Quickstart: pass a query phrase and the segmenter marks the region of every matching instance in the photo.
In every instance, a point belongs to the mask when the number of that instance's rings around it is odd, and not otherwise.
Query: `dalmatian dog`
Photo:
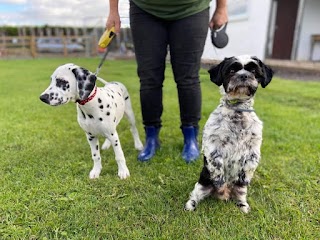
[[[41,101],[51,106],[57,106],[73,102],[77,103],[77,119],[80,126],[86,133],[87,140],[90,146],[94,165],[89,176],[92,179],[98,178],[102,169],[98,135],[106,139],[101,149],[107,149],[112,145],[115,154],[115,158],[118,166],[118,175],[120,179],[124,179],[130,176],[129,172],[116,128],[124,114],[130,122],[130,129],[133,136],[135,148],[140,151],[143,147],[135,123],[135,118],[128,92],[124,85],[118,82],[105,82],[102,78],[97,78],[106,85],[103,87],[96,87],[97,76],[87,70],[74,64],[70,63],[58,67],[53,73],[51,77],[51,83],[47,89],[40,96]]]
[[[241,56],[227,58],[218,65],[213,67],[209,70],[211,81],[220,87],[222,97],[218,106],[211,114],[204,127],[202,141],[202,150],[204,158],[204,165],[199,179],[190,195],[189,199],[185,205],[185,210],[194,210],[199,202],[207,196],[212,195],[222,200],[235,199],[237,205],[244,213],[248,213],[250,209],[247,199],[247,188],[259,163],[260,157],[260,149],[262,142],[262,133],[263,125],[257,116],[253,108],[255,94],[259,84],[264,88],[270,83],[274,72],[260,60],[256,57],[243,55]]]

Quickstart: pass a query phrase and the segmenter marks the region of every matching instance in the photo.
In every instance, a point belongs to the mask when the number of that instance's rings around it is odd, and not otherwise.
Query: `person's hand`
[[[224,25],[224,24],[228,22],[228,17],[227,8],[217,8],[214,13],[209,23],[210,30],[211,29],[218,29]]]
[[[120,16],[118,12],[114,13],[110,12],[110,13],[107,20],[106,25],[106,29],[111,29],[114,25],[115,29],[115,33],[117,34],[121,31],[120,30],[121,25]]]

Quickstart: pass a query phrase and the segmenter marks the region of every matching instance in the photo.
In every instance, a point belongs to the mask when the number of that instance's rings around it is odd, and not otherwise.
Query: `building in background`
[[[254,55],[262,59],[266,58],[287,60],[310,61],[320,61],[320,0],[228,0],[229,16],[229,20],[227,32],[229,36],[229,44],[223,49],[214,48],[211,42],[209,33],[207,38],[204,53],[202,59],[220,59],[236,55],[247,54]],[[215,1],[212,1],[211,14],[215,8]]]
[[[202,60],[220,60],[231,56],[245,54],[254,55],[262,59],[290,60],[299,61],[320,61],[320,0],[228,0],[229,21],[227,31],[229,38],[229,43],[225,48],[221,49],[214,48],[211,42],[210,31],[208,34]],[[0,26],[0,58],[13,57],[22,57],[30,55],[33,57],[43,57],[44,54],[39,55],[39,49],[36,43],[41,36],[47,38],[55,36],[68,38],[64,42],[72,41],[83,45],[84,49],[81,54],[87,56],[95,56],[101,53],[101,49],[97,49],[97,41],[104,31],[104,27],[106,17],[96,16],[84,16],[81,20],[84,26],[22,26],[16,27],[4,26]],[[117,55],[133,57],[134,49],[131,36],[130,25],[128,16],[121,16],[123,31],[110,46]],[[64,56],[69,55],[68,46],[64,43],[63,52]],[[211,15],[215,7],[215,1],[211,1]],[[125,13],[128,13],[128,3],[125,8]],[[86,25],[92,25],[90,28]]]

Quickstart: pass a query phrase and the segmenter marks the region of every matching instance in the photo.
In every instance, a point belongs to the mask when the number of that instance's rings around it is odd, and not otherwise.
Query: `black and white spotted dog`
[[[135,119],[131,104],[127,90],[123,84],[116,82],[112,82],[108,83],[99,78],[106,85],[103,87],[96,87],[96,81],[97,77],[92,73],[85,69],[76,65],[70,63],[58,67],[53,73],[51,77],[51,85],[41,94],[40,98],[43,102],[52,106],[56,106],[72,102],[77,102],[77,117],[80,127],[85,131],[91,150],[92,157],[94,164],[89,176],[91,179],[98,178],[102,169],[98,137],[99,135],[105,137],[106,139],[101,149],[109,148],[111,144],[115,153],[115,157],[118,167],[118,175],[122,180],[130,176],[122,149],[116,128],[125,113],[131,125],[130,129],[133,135],[135,148],[139,150],[143,149],[135,123]]]
[[[254,98],[259,82],[264,89],[268,85],[271,80],[274,72],[257,58],[244,55],[243,56],[227,58],[218,65],[209,70],[211,80],[220,87],[222,93],[222,97],[218,106],[211,114],[205,125],[203,130],[202,147],[204,158],[204,165],[199,179],[190,195],[189,199],[185,206],[185,210],[194,210],[200,201],[211,194],[222,200],[235,199],[239,208],[245,213],[249,212],[250,208],[246,198],[247,192],[247,187],[251,180],[260,160],[260,149],[262,141],[262,133],[263,125],[257,116],[253,108]]]

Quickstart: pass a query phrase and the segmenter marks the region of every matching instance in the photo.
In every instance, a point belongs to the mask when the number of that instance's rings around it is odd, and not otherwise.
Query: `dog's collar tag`
[[[94,98],[97,92],[97,87],[95,87],[94,93],[86,99],[84,100],[77,100],[76,102],[81,105],[84,105],[90,101]]]

